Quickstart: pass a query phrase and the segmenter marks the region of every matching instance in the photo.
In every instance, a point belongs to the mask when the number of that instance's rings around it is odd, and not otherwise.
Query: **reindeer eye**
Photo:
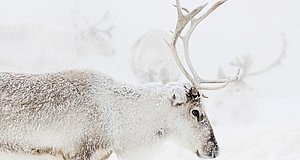
[[[192,110],[193,117],[194,116],[198,118],[199,118],[199,111],[197,110]]]
[[[204,115],[202,114],[200,115],[199,111],[195,109],[196,110],[192,110],[192,112],[191,112],[193,116],[195,116],[196,117],[198,122],[203,121],[204,117]]]

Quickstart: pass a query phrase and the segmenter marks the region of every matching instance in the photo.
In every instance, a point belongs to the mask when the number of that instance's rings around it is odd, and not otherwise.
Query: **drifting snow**
[[[214,126],[216,135],[221,147],[221,153],[218,160],[239,160],[243,159],[282,160],[296,159],[300,157],[299,100],[300,87],[299,60],[299,30],[300,26],[299,11],[300,3],[296,1],[283,1],[277,0],[272,2],[255,0],[236,1],[232,0],[228,2],[206,20],[194,34],[191,40],[191,56],[197,70],[203,76],[215,76],[219,65],[225,66],[238,54],[252,54],[258,60],[255,66],[259,68],[279,53],[281,48],[280,32],[283,31],[287,35],[288,49],[288,55],[281,67],[261,77],[247,80],[253,89],[250,93],[242,93],[231,95],[222,95],[224,101],[228,102],[220,112],[215,105],[216,94],[209,92],[209,99],[205,101],[210,119],[215,122]],[[118,1],[114,2],[109,0],[98,1],[92,0],[81,3],[82,11],[89,17],[103,16],[105,12],[109,9],[114,23],[113,38],[109,40],[116,50],[116,56],[110,59],[100,55],[78,54],[75,59],[68,56],[78,52],[74,38],[70,38],[74,30],[68,6],[74,1],[49,0],[42,3],[35,1],[18,1],[0,1],[1,11],[0,20],[1,26],[16,26],[14,27],[2,27],[0,41],[1,50],[0,64],[1,70],[33,72],[40,72],[58,70],[63,70],[67,68],[93,68],[99,70],[125,82],[136,83],[136,79],[128,67],[128,55],[130,48],[139,37],[149,29],[158,28],[165,30],[172,30],[176,19],[175,10],[171,5],[175,2],[158,0],[146,1],[133,0],[127,1]],[[160,149],[160,153],[155,155],[155,160],[164,159],[180,160],[185,159],[197,159],[194,154],[167,140]],[[19,154],[0,153],[0,159],[11,160],[56,160],[61,159],[50,156],[38,157]],[[189,8],[199,4],[196,0],[182,3]],[[93,53],[100,51],[89,44],[87,49]],[[19,36],[9,38],[9,44],[6,36],[9,32]],[[232,112],[226,112],[226,106],[232,111],[236,111],[235,118],[231,116]],[[30,33],[24,39],[20,38],[26,33]],[[117,160],[116,155],[112,155],[111,160]],[[12,31],[13,28],[17,28],[18,32]],[[48,26],[44,29],[38,26]],[[241,102],[247,104],[241,106]],[[246,118],[246,123],[242,120]]]

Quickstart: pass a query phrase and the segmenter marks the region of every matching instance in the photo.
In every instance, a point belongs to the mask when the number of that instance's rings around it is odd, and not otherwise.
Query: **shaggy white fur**
[[[146,152],[151,151],[165,139],[170,138],[176,141],[183,146],[204,155],[211,156],[217,146],[214,138],[212,129],[202,107],[202,102],[188,100],[187,92],[190,86],[180,82],[165,84],[153,84],[136,86],[120,83],[100,73],[89,71],[72,70],[58,73],[33,74],[0,73],[0,150],[38,155],[43,154],[50,154],[54,156],[60,156],[68,160],[89,160],[97,150],[101,150],[102,157],[108,157],[112,151],[122,158],[133,159]],[[201,121],[191,114],[192,109],[197,109],[203,118]]]

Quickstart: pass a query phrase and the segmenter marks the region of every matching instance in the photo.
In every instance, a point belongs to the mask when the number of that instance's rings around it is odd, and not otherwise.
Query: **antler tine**
[[[177,7],[178,18],[176,27],[170,47],[172,48],[172,52],[176,62],[180,69],[184,74],[188,80],[192,83],[192,85],[200,89],[207,90],[213,90],[220,89],[225,87],[230,83],[228,82],[236,81],[239,77],[240,69],[238,72],[235,76],[236,77],[232,78],[228,77],[227,79],[211,80],[204,79],[200,78],[200,77],[194,68],[191,61],[189,54],[189,42],[191,35],[200,22],[201,22],[216,9],[228,0],[221,0],[217,2],[206,11],[203,15],[198,18],[194,17],[203,10],[203,9],[207,4],[207,3],[196,8],[190,12],[186,9],[185,8],[184,10],[180,4],[179,0],[176,0],[177,5],[174,6]],[[179,58],[176,47],[176,45],[178,38],[182,38],[181,39],[183,43],[184,53],[187,65],[192,74],[193,75],[190,75],[183,65]],[[190,21],[190,26],[185,35],[181,35],[181,34],[183,30]],[[221,83],[221,85],[217,86],[204,86],[205,83]],[[189,14],[185,15],[182,12],[182,10],[186,11]]]
[[[229,84],[230,81],[231,83],[230,78],[229,76],[228,78],[225,82],[220,84],[221,85],[215,86],[203,86],[203,84],[197,85],[196,87],[200,89],[207,90],[216,90],[224,88]]]
[[[174,33],[173,34],[172,42],[169,44],[171,49],[172,49],[172,53],[177,65],[188,80],[189,80],[195,87],[196,83],[194,79],[188,72],[183,65],[179,58],[178,53],[176,48],[176,44],[178,39],[181,35],[181,33],[185,27],[191,20],[194,17],[207,5],[203,5],[198,7],[190,12],[189,11],[187,15],[184,15],[182,12],[183,9],[179,1],[180,0],[176,0],[176,4],[175,7],[177,8],[177,12],[178,16],[176,28]],[[186,9],[183,10],[187,11]]]
[[[285,57],[287,53],[287,42],[286,37],[284,33],[282,33],[282,44],[283,42],[281,52],[278,58],[273,62],[264,68],[260,70],[248,73],[247,74],[246,76],[254,76],[259,75],[265,73],[269,71],[273,68],[279,65],[280,65],[280,64]]]
[[[191,35],[199,23],[201,22],[216,9],[228,0],[222,0],[217,2],[214,5],[200,17],[191,19],[191,25],[189,29],[186,34],[186,35],[180,37],[182,40],[183,41],[184,53],[187,64],[190,70],[191,71],[195,81],[197,82],[199,86],[203,83],[221,83],[228,84],[228,82],[229,82],[236,81],[238,78],[240,71],[240,69],[234,78],[232,78],[228,77],[228,79],[210,80],[205,79],[201,78],[195,70],[192,64],[189,54],[189,40],[191,36]],[[208,87],[201,87],[199,88],[206,89],[212,89],[211,87],[207,88]],[[219,88],[218,86],[214,88]],[[224,85],[220,85],[222,86]],[[222,88],[224,87],[220,87]],[[228,80],[229,78],[229,81]]]
[[[240,77],[240,73],[241,69],[239,67],[238,70],[234,77],[232,79],[229,75],[227,79],[218,79],[216,80],[206,79],[201,82],[201,84],[210,83],[226,83],[229,78],[229,82],[233,82],[239,79]]]
[[[240,68],[239,68],[237,73],[236,74],[233,78],[229,77],[226,79],[210,80],[206,80],[202,82],[202,83],[198,85],[198,88],[204,90],[215,90],[224,88],[231,82],[233,82],[239,79],[240,77]],[[221,84],[217,86],[207,86],[204,84]]]

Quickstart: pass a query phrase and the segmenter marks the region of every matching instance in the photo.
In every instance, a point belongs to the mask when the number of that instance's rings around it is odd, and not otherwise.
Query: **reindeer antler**
[[[229,77],[226,79],[210,80],[201,78],[197,73],[194,68],[191,61],[189,54],[189,42],[191,35],[200,22],[201,22],[216,9],[223,4],[227,0],[221,0],[217,2],[208,9],[203,15],[198,18],[194,18],[206,7],[207,3],[196,8],[190,12],[186,9],[182,7],[179,1],[180,0],[176,0],[176,4],[178,17],[176,28],[174,33],[173,34],[173,38],[171,43],[170,44],[171,49],[177,65],[185,76],[192,84],[195,87],[199,89],[208,90],[213,90],[220,89],[225,87],[230,83],[228,82],[236,81],[238,78],[240,71],[240,69],[233,79]],[[192,74],[191,76],[188,71],[185,68],[179,58],[178,53],[176,47],[176,45],[178,38],[182,38],[181,39],[183,43],[184,54],[185,56],[186,62]],[[190,27],[185,34],[186,35],[182,35],[182,32],[188,23],[190,23]],[[205,83],[217,83],[222,85],[214,86],[204,86]],[[182,12],[183,9],[188,14],[184,15]]]
[[[242,69],[243,71],[243,75],[239,78],[242,79],[243,79],[247,77],[257,76],[268,72],[274,68],[280,65],[285,57],[287,56],[287,44],[286,37],[284,33],[281,33],[282,39],[282,48],[280,53],[276,59],[271,63],[266,66],[265,67],[255,71],[252,71],[254,65],[254,61],[251,56],[250,54],[246,54],[240,57],[236,57],[236,59],[230,63],[230,65],[238,67]],[[222,72],[221,69],[220,72]]]

